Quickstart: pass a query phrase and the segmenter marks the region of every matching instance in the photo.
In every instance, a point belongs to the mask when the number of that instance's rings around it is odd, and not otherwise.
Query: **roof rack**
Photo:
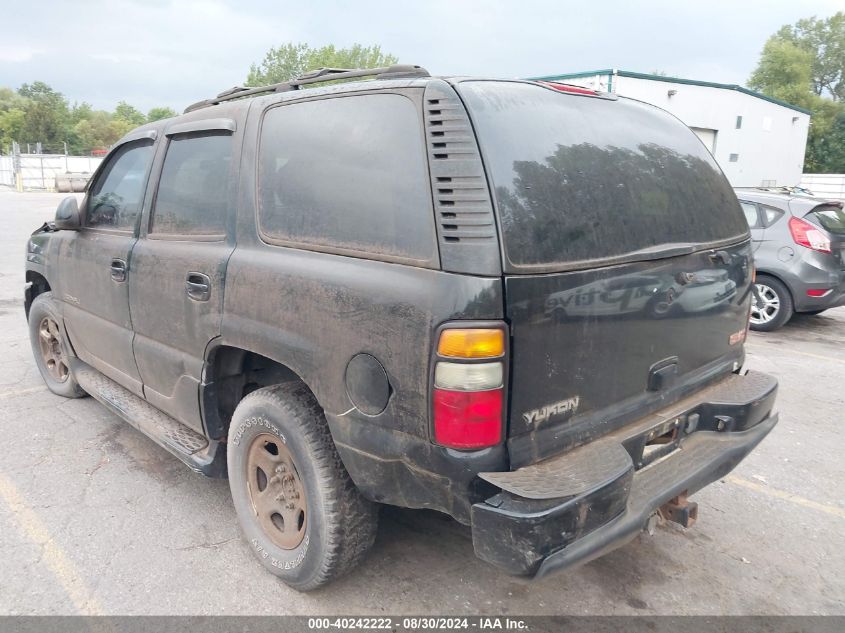
[[[188,106],[183,112],[186,113],[232,100],[269,93],[285,92],[299,89],[304,85],[319,83],[343,79],[348,79],[373,76],[377,79],[396,79],[431,76],[427,70],[417,65],[405,65],[399,64],[386,67],[363,69],[320,68],[306,73],[289,81],[263,86],[251,88],[242,86],[237,86],[219,93],[216,97],[197,102]]]

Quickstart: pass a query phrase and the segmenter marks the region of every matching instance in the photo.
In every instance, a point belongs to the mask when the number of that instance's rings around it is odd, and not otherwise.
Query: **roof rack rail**
[[[373,76],[377,79],[395,79],[419,77],[430,77],[429,72],[420,66],[399,64],[386,67],[363,69],[320,68],[305,73],[289,81],[253,88],[241,86],[237,86],[220,93],[215,97],[191,104],[183,111],[186,113],[232,100],[269,93],[285,92],[299,89],[303,85],[319,83],[341,79],[348,79]]]

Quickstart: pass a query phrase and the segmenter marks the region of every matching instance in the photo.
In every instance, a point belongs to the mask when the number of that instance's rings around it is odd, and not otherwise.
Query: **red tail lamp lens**
[[[831,253],[831,245],[830,241],[817,227],[803,219],[791,217],[788,224],[792,236],[795,243],[819,252],[827,253]]]
[[[447,447],[461,449],[477,449],[489,447],[497,444],[501,441],[502,429],[502,411],[503,401],[502,388],[484,391],[455,391],[435,389],[433,399],[434,431],[436,443]]]

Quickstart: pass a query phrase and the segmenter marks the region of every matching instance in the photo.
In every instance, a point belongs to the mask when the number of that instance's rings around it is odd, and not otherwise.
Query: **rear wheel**
[[[37,366],[42,377],[50,391],[58,395],[71,398],[77,398],[86,395],[71,373],[59,313],[51,292],[45,292],[35,298],[30,308],[28,321],[31,345]]]
[[[308,591],[325,584],[355,566],[364,556],[374,541],[377,528],[377,506],[362,497],[352,482],[337,453],[322,411],[310,391],[299,382],[258,389],[246,396],[236,408],[230,428],[227,455],[229,479],[234,503],[243,531],[254,553],[265,568],[299,591]]]
[[[750,329],[757,331],[769,332],[778,329],[788,322],[794,312],[793,302],[789,291],[784,284],[775,278],[759,274],[756,281],[756,291],[752,297],[752,304],[750,318]]]

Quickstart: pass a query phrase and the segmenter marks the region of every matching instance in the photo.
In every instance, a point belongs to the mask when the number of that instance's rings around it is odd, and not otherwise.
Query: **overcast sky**
[[[743,85],[756,63],[765,40],[782,25],[813,15],[825,17],[844,7],[842,0],[714,0],[564,1],[527,0],[492,2],[447,0],[330,2],[319,0],[241,0],[114,0],[36,1],[0,0],[0,84],[16,88],[23,82],[45,81],[73,101],[86,101],[98,108],[111,109],[122,99],[144,110],[163,104],[177,109],[243,82],[251,63],[259,61],[269,48],[290,41],[319,45],[380,44],[384,51],[397,55],[402,63],[418,63],[433,73],[523,77],[615,67],[640,72],[663,71],[669,75]]]

